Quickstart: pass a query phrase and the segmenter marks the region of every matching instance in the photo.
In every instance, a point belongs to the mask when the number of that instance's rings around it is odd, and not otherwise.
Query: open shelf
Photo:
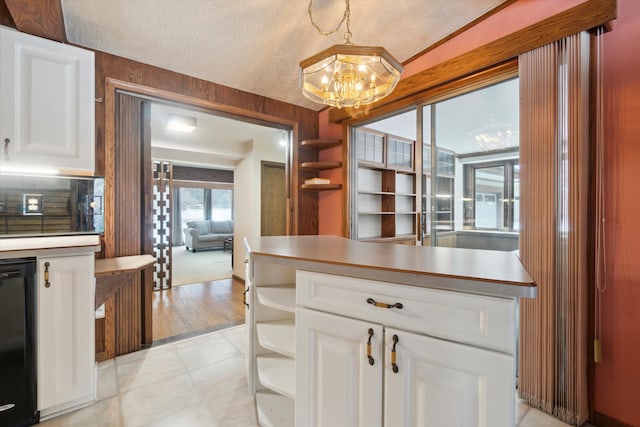
[[[300,186],[301,189],[306,190],[320,191],[329,190],[334,190],[341,189],[343,185],[339,184],[304,184]]]
[[[320,150],[325,149],[336,147],[342,145],[342,139],[312,139],[310,140],[304,140],[300,142],[300,146],[303,147],[312,148]]]
[[[259,302],[264,305],[285,311],[293,313],[295,312],[295,286],[261,286],[256,289]]]
[[[260,391],[256,393],[256,407],[259,424],[264,427],[294,427],[295,423],[294,410],[294,400],[282,395],[266,391]]]
[[[321,170],[327,170],[341,168],[343,163],[339,162],[325,162],[320,161],[316,162],[301,162],[300,167],[304,169]]]
[[[367,242],[382,242],[391,243],[400,241],[411,240],[409,239],[415,240],[416,238],[415,234],[403,234],[390,237],[368,237],[359,239],[360,241]]]
[[[396,214],[396,212],[392,212],[374,211],[361,211],[357,213],[359,214],[357,215],[392,215]]]
[[[392,192],[373,191],[368,191],[358,190],[358,194],[369,195],[388,195],[392,196],[396,194]]]
[[[295,360],[288,357],[277,355],[257,356],[258,379],[262,385],[274,391],[295,400]]]
[[[295,322],[292,318],[287,320],[282,320],[258,323],[256,324],[258,340],[261,346],[265,348],[290,357],[295,357]]]

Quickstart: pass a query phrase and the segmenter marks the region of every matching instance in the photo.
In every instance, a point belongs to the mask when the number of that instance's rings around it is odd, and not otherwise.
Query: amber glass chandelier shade
[[[343,44],[334,46],[300,62],[300,83],[304,95],[312,101],[339,108],[346,107],[352,107],[357,108],[361,105],[371,104],[383,98],[391,93],[399,81],[403,68],[401,64],[382,47],[374,47]]]

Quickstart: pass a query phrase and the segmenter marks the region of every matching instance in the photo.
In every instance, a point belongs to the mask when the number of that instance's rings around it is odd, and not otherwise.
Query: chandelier
[[[387,96],[393,91],[399,80],[403,67],[393,56],[382,47],[358,46],[351,43],[350,18],[349,0],[345,0],[346,6],[344,16],[333,31],[322,30],[314,21],[312,14],[312,6],[313,0],[310,0],[308,12],[311,23],[322,35],[326,36],[336,33],[346,20],[345,44],[335,45],[315,55],[300,62],[300,82],[303,94],[313,101],[339,108],[346,107],[352,107],[357,108],[361,105],[371,104]]]

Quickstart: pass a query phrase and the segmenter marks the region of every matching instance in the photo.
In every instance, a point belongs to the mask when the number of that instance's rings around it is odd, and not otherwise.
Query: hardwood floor
[[[154,344],[158,344],[208,332],[230,326],[239,324],[244,321],[244,308],[243,299],[244,283],[238,280],[230,279],[224,279],[215,281],[178,286],[176,286],[169,290],[154,292],[153,297],[153,334]]]

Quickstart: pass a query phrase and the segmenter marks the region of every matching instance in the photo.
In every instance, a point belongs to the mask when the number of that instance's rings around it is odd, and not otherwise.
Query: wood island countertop
[[[244,242],[248,252],[255,261],[268,258],[269,262],[288,265],[299,269],[395,283],[496,296],[535,298],[537,294],[537,286],[516,255],[512,252],[389,244],[362,242],[334,236],[277,236],[273,237],[262,237]]]
[[[95,275],[100,276],[117,274],[136,271],[156,262],[154,257],[150,255],[135,255],[133,256],[127,256],[105,259],[96,259],[95,270]]]

